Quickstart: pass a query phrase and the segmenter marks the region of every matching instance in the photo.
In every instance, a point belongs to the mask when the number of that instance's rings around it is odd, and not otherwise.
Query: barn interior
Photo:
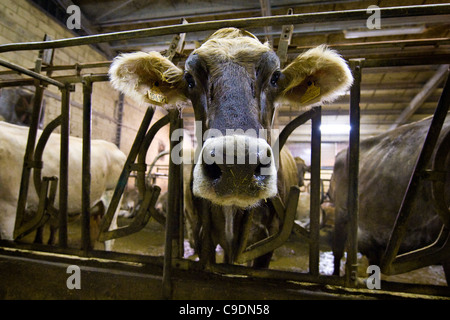
[[[348,0],[324,1],[299,0],[203,1],[195,0],[153,1],[131,0],[48,0],[5,0],[0,3],[0,46],[15,43],[26,43],[57,40],[142,29],[156,29],[176,25],[232,20],[244,21],[255,18],[305,14],[305,23],[243,27],[263,42],[268,42],[287,66],[299,53],[323,44],[335,50],[346,60],[363,59],[360,88],[360,140],[365,139],[433,115],[443,90],[450,63],[450,10],[447,2],[430,0],[358,1]],[[105,80],[112,59],[122,53],[141,51],[172,54],[174,63],[182,67],[190,53],[201,45],[214,30],[200,31],[123,39],[118,38],[87,45],[60,47],[51,50],[0,50],[0,59],[59,81],[70,78],[75,79],[70,94],[70,136],[83,137],[83,76],[97,76],[103,80],[93,83],[91,138],[113,142],[126,155],[130,154],[136,136],[149,106],[122,95]],[[336,155],[349,146],[350,119],[350,90],[338,99],[322,106],[320,176],[324,193],[328,190]],[[30,126],[36,89],[35,80],[2,64],[0,68],[0,119],[20,126]],[[141,231],[115,240],[114,252],[153,257],[159,263],[164,255],[165,228],[156,219],[151,219]],[[431,288],[424,294],[413,288],[412,298],[450,298],[442,266],[429,266],[414,271],[394,276],[382,276],[383,280],[408,283],[415,287],[427,286]],[[165,125],[156,135],[146,154],[146,179],[161,187],[161,194],[167,192],[170,148],[169,125]],[[282,272],[308,272],[308,246],[302,245],[301,235],[292,235],[286,243],[275,251],[271,267],[282,278]],[[17,283],[13,277],[2,276],[0,298],[99,298],[91,293],[84,296],[64,288],[53,293],[11,288]],[[307,165],[311,165],[311,142],[312,122],[308,121],[293,131],[285,144],[294,155],[304,159]],[[47,85],[43,92],[39,128],[43,129],[60,115],[63,96],[57,86]],[[192,276],[179,271],[175,277],[187,279],[185,283],[177,282],[174,298],[180,299],[193,298],[186,283],[209,283],[209,289],[196,293],[200,299],[207,298],[214,284],[222,284],[213,274]],[[194,110],[190,102],[180,102],[177,106],[180,110],[185,131],[184,144],[196,146]],[[328,243],[333,225],[331,220],[321,232],[320,274],[331,275],[332,253]],[[342,288],[314,295],[290,282],[287,290],[295,291],[294,298],[356,298],[356,294]],[[148,281],[158,288],[158,294],[149,294],[140,286],[135,292],[125,288],[127,279],[139,287],[139,277],[134,275],[132,280],[122,276],[117,286],[124,289],[126,298],[159,298],[160,283],[147,275]],[[304,111],[294,104],[283,103],[278,106],[275,122],[280,131]],[[34,235],[33,232],[20,240],[22,246],[8,242],[0,253],[28,250],[18,265],[27,265]],[[388,16],[378,15],[377,9],[403,7],[426,6],[425,14]],[[349,12],[353,10],[366,10],[365,14],[339,21],[316,18],[308,21],[307,15],[332,12]],[[261,288],[261,284],[250,280],[254,273],[236,267],[231,269],[246,278],[242,298],[252,297]],[[69,247],[79,254],[81,221],[77,221],[69,230]],[[305,174],[306,186],[301,189],[300,200],[309,203],[310,172]],[[272,294],[257,294],[257,298],[286,298],[273,282]],[[358,275],[367,278],[367,261],[359,254]],[[169,113],[161,106],[154,106],[155,112],[151,125]],[[55,256],[52,267],[56,270],[69,259]],[[100,298],[124,298],[105,289]],[[371,298],[389,298],[389,292],[365,294]],[[136,184],[136,174],[132,174],[127,183],[131,190]],[[235,280],[229,280],[223,293],[239,283]],[[130,219],[122,216],[118,225],[130,225]],[[14,268],[14,262],[3,260],[5,268]],[[89,268],[102,268],[97,261],[88,263]],[[300,220],[309,215],[309,208],[296,218]],[[130,261],[124,271],[132,273],[134,267]],[[192,250],[186,242],[185,257]],[[107,278],[103,275],[99,281],[106,286]],[[230,299],[234,297],[229,293],[221,296]],[[407,298],[407,293],[393,297]],[[67,274],[59,276],[65,282]]]

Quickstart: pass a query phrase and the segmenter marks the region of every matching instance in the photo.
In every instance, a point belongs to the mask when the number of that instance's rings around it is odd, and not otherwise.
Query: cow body
[[[0,239],[13,239],[13,235],[23,163],[28,134],[28,128],[14,125],[4,122],[0,122],[0,233]],[[92,207],[100,201],[107,201],[106,192],[114,189],[126,159],[125,155],[113,144],[103,140],[91,140],[91,191],[90,198]],[[81,177],[82,161],[82,139],[75,137],[69,137],[69,157],[68,212],[69,216],[81,213],[81,199],[82,181]],[[59,177],[60,157],[60,134],[52,133],[48,141],[42,157],[44,165],[42,172],[42,177]],[[27,201],[27,210],[36,212],[39,200],[31,179]],[[54,207],[59,208],[59,186]],[[38,130],[38,139],[43,131]]]
[[[419,155],[431,122],[431,117],[418,122],[403,126],[383,134],[361,141],[360,148],[358,241],[359,251],[368,257],[369,263],[378,265],[386,247],[397,215],[417,159]],[[437,237],[442,227],[442,223],[437,213],[432,198],[430,181],[421,181],[408,222],[406,232],[399,253],[405,252],[420,248],[432,243]],[[348,181],[347,148],[337,155],[334,170],[335,189],[334,196],[336,218],[335,225],[335,237],[333,248],[335,259],[335,274],[338,274],[340,261],[343,254],[347,233],[348,214],[347,207]],[[439,143],[450,130],[450,120],[448,116],[441,133]],[[447,173],[447,203],[450,203],[450,172]]]
[[[156,52],[124,54],[116,58],[110,68],[111,85],[123,92],[143,102],[165,106],[176,103],[179,99],[192,101],[196,120],[202,125],[203,141],[199,141],[199,157],[193,167],[191,189],[193,211],[207,208],[210,214],[212,248],[218,243],[223,246],[227,263],[233,263],[242,232],[243,222],[252,213],[253,221],[248,242],[252,243],[274,232],[278,229],[274,209],[264,201],[279,194],[284,199],[290,185],[298,185],[295,162],[289,153],[272,148],[272,127],[275,114],[275,101],[282,99],[293,102],[301,106],[308,106],[332,100],[347,90],[352,82],[351,72],[340,56],[323,46],[309,50],[298,57],[284,69],[280,69],[280,62],[275,52],[249,32],[233,28],[225,28],[217,31],[187,58],[184,70]],[[201,220],[194,232],[199,239],[206,237]],[[287,162],[292,163],[292,171],[286,175]],[[267,267],[268,259],[264,258],[265,262],[258,265]],[[278,168],[275,161],[279,156]]]

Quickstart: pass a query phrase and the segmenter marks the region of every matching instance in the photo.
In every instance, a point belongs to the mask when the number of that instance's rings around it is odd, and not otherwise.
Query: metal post
[[[321,108],[319,108],[312,118],[312,127],[311,150],[311,186],[310,217],[310,234],[309,257],[309,273],[312,275],[319,276],[319,242],[320,220],[320,182],[321,160],[321,134],[320,130],[321,120]]]
[[[88,76],[83,79],[83,129],[82,174],[82,227],[81,231],[82,245],[82,249],[86,251],[92,249],[90,235],[90,209],[91,175],[90,171],[91,165],[91,119],[92,113],[91,106],[92,84],[91,80]]]
[[[182,184],[180,186],[180,180],[182,183],[182,164],[174,164],[172,152],[176,144],[181,143],[178,141],[174,141],[170,139],[170,148],[171,152],[169,162],[168,198],[168,205],[166,225],[164,262],[163,273],[162,295],[166,299],[172,298],[172,283],[171,279],[172,269],[172,262],[173,258],[179,258],[181,253],[180,246],[180,226],[181,212],[182,208],[180,199],[183,193]],[[176,129],[182,128],[183,123],[178,109],[169,110],[170,124],[170,137]]]
[[[351,128],[349,140],[349,148],[348,163],[349,173],[348,196],[349,227],[348,238],[348,245],[346,269],[346,283],[350,286],[356,286],[357,278],[357,261],[358,243],[357,239],[358,235],[358,221],[359,199],[358,187],[359,167],[359,151],[360,129],[360,90],[361,74],[362,60],[350,60],[350,65],[354,79],[354,82],[350,92],[350,124]]]
[[[31,122],[28,134],[27,144],[25,152],[24,159],[21,181],[20,190],[18,201],[16,218],[14,232],[14,238],[16,238],[20,235],[18,232],[23,222],[24,213],[26,208],[26,204],[29,186],[30,176],[31,172],[37,133],[41,111],[41,103],[43,95],[44,89],[43,85],[36,85],[34,100],[34,104],[32,113]]]
[[[63,248],[67,248],[67,231],[68,209],[68,169],[69,143],[70,125],[69,121],[70,113],[70,95],[69,86],[67,86],[61,90],[62,95],[61,100],[61,127],[60,170],[60,177],[59,184],[60,182],[59,195],[59,246]]]

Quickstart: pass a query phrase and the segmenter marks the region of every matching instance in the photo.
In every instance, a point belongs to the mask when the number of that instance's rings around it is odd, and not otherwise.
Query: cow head
[[[110,70],[111,83],[116,88],[142,101],[162,105],[170,105],[181,99],[189,99],[192,103],[196,117],[210,133],[204,142],[200,158],[194,168],[193,183],[193,194],[219,205],[233,205],[243,208],[255,206],[260,200],[275,196],[277,192],[277,177],[273,151],[270,145],[270,140],[255,135],[262,129],[271,129],[275,108],[275,101],[284,99],[303,107],[330,101],[346,91],[352,83],[351,73],[346,63],[338,54],[324,46],[319,46],[300,55],[284,69],[280,69],[280,63],[276,53],[250,33],[233,28],[220,29],[209,37],[205,43],[191,54],[186,61],[184,70],[176,66],[169,60],[156,52],[123,54],[115,59]]]

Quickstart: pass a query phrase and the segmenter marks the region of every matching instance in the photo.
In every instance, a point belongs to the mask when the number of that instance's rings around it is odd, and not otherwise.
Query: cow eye
[[[194,88],[195,86],[195,81],[193,77],[190,73],[186,72],[184,75],[184,78],[187,83],[189,88]]]
[[[280,71],[275,71],[272,75],[271,80],[270,78],[270,82],[272,86],[276,86],[277,83],[279,79],[280,75]]]

